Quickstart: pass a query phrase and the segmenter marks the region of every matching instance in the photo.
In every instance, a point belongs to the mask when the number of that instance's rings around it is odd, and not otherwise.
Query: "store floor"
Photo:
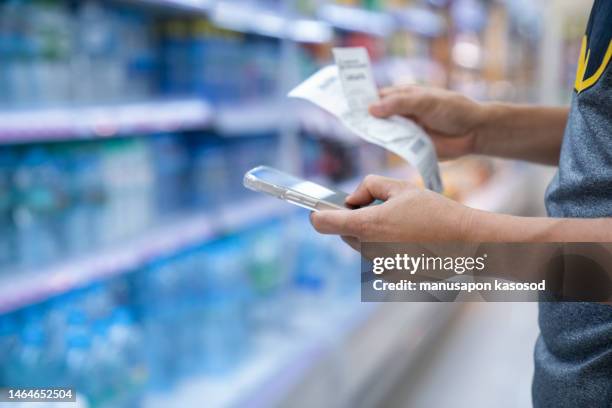
[[[530,389],[533,372],[533,347],[538,334],[537,323],[537,303],[472,303],[464,305],[464,310],[449,330],[441,335],[436,344],[399,382],[383,406],[389,408],[435,408],[439,407],[468,408],[516,408],[531,407]]]

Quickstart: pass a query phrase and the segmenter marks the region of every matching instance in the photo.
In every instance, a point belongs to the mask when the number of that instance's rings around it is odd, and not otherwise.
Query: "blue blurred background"
[[[563,103],[568,100],[588,5],[569,1],[485,0],[234,0],[0,0],[0,386],[31,387],[75,386],[79,395],[78,406],[100,407],[369,406],[517,406],[529,406],[530,355],[536,330],[533,305],[361,304],[359,297],[359,257],[337,238],[316,235],[310,228],[307,212],[243,189],[243,172],[265,163],[348,191],[367,173],[389,174],[420,182],[415,172],[392,155],[353,136],[323,112],[285,97],[287,91],[331,60],[332,46],[364,46],[369,50],[379,86],[410,82],[454,89],[480,100]],[[442,165],[447,196],[478,208],[525,215],[541,214],[542,189],[550,176],[550,169],[473,157]],[[478,380],[492,392],[469,393],[460,378]],[[459,384],[450,402],[439,392],[451,379]],[[499,398],[517,389],[494,388],[505,382],[522,390],[515,399]],[[503,359],[485,351],[494,344],[510,353]],[[496,373],[507,373],[504,381],[496,382]]]

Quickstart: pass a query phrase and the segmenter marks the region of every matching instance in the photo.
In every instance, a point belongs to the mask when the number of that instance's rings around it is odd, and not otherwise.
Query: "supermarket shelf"
[[[391,14],[384,12],[372,11],[356,7],[345,6],[330,4],[326,4],[319,9],[318,15],[320,19],[339,29],[350,31],[356,31],[378,36],[385,37],[394,32],[397,28],[397,24],[395,19]]]
[[[343,30],[361,32],[381,37],[386,37],[395,32],[402,30],[420,35],[433,37],[441,35],[446,29],[446,21],[439,15],[429,9],[420,7],[411,7],[388,11],[374,11],[356,7],[331,4],[326,4],[319,9],[318,16],[321,20],[329,23],[332,27]]]
[[[357,143],[361,140],[343,125],[337,118],[323,110],[307,102],[296,100],[289,100],[284,104],[273,101],[253,102],[235,106],[220,107],[216,109],[212,124],[213,128],[222,135],[229,136],[239,136],[258,134],[277,131],[287,125],[294,125],[306,131],[316,135],[323,135],[350,143]]]
[[[234,106],[217,107],[213,121],[213,127],[221,134],[230,136],[235,135],[249,135],[277,131],[285,120],[292,120],[294,113],[282,105],[274,101],[262,101],[257,103],[253,102]]]
[[[213,0],[124,0],[122,1],[148,6],[166,7],[178,10],[179,11],[194,13],[199,13],[203,14],[208,13],[213,5]]]
[[[241,3],[225,0],[220,1],[208,0],[122,0],[127,2],[160,7],[165,7],[188,13],[208,16],[218,25],[229,30],[307,43],[327,43],[333,39],[333,31],[327,23],[318,20],[288,16],[281,10],[263,8],[254,3]]]
[[[288,39],[299,42],[314,43],[327,43],[333,38],[333,32],[330,26],[324,22],[313,20],[290,17],[279,11],[268,9],[263,9],[251,3],[243,4],[227,1],[218,1],[212,9],[211,16],[213,22],[222,27],[234,31],[243,32],[284,39]]]
[[[324,134],[348,141],[356,141],[355,137],[334,118],[325,112],[302,103],[297,103],[295,112],[286,108],[291,102],[284,104],[272,101],[255,102],[234,106],[211,107],[205,100],[193,99],[168,102],[158,102],[82,108],[58,108],[31,110],[0,111],[0,144],[69,140],[93,137],[109,137],[134,133],[147,133],[163,131],[179,131],[212,128],[224,135],[249,135],[277,131],[287,120],[296,122],[306,130],[319,134]]]
[[[401,29],[425,36],[432,37],[440,36],[446,31],[447,23],[443,17],[426,8],[420,7],[411,7],[394,11],[394,15],[397,21],[398,25]]]
[[[0,143],[16,143],[45,140],[61,140],[91,137],[110,137],[118,134],[184,130],[203,127],[211,123],[212,115],[211,107],[205,101],[198,99],[181,100],[125,104],[91,107],[71,107],[31,110],[0,111]]]
[[[317,18],[303,18],[291,16],[282,10],[262,7],[252,2],[238,2],[227,0],[122,0],[128,2],[175,9],[181,11],[209,16],[216,24],[229,30],[260,35],[306,43],[328,43],[334,38],[333,28],[370,34],[376,36],[385,37],[400,29],[426,36],[438,36],[446,30],[446,23],[444,19],[429,9],[414,7],[390,11],[377,11],[356,7],[331,4],[324,4],[317,10]]]
[[[181,249],[241,228],[245,228],[264,219],[283,215],[293,211],[294,207],[286,205],[279,200],[271,200],[265,196],[244,204],[231,206],[214,214],[202,214],[184,217],[152,230],[135,240],[83,257],[67,261],[51,267],[12,275],[0,281],[0,314],[33,304],[87,285],[93,282],[130,272],[154,259],[175,253]]]
[[[135,103],[122,103],[104,106],[47,108],[23,110],[24,109],[0,110],[0,144],[71,140],[93,137],[109,137],[134,133],[147,133],[165,131],[179,131],[212,128],[224,135],[255,134],[276,131],[289,120],[298,124],[301,128],[314,134],[333,137],[351,144],[359,140],[335,118],[324,111],[304,102],[270,100],[256,101],[233,106],[214,106],[205,99],[197,98],[172,100]],[[392,66],[398,62],[391,59],[378,62],[374,65],[375,76],[385,83],[389,77],[393,77]]]

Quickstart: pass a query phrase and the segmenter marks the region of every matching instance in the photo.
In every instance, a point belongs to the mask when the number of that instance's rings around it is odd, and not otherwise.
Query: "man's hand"
[[[612,242],[612,218],[574,219],[511,216],[472,209],[428,190],[420,190],[406,182],[379,176],[367,176],[354,193],[347,198],[347,204],[357,206],[366,206],[376,200],[384,200],[383,204],[360,208],[355,210],[329,210],[311,214],[311,221],[315,229],[320,233],[341,235],[353,248],[359,249],[359,242],[412,242],[421,243],[444,242]]]
[[[443,159],[451,159],[470,154],[481,154],[554,165],[558,164],[562,138],[568,114],[568,108],[536,107],[497,103],[479,103],[454,92],[441,89],[416,86],[398,86],[381,90],[381,101],[370,107],[370,112],[373,116],[385,118],[395,115],[403,116],[413,120],[423,127],[432,139],[439,157]]]
[[[315,229],[320,233],[341,235],[349,245],[358,250],[360,241],[371,242],[421,242],[464,241],[471,218],[472,210],[429,190],[420,190],[406,182],[379,176],[367,176],[354,193],[347,198],[347,204],[364,208],[353,210],[331,210],[312,213],[311,221]],[[376,200],[386,201],[383,204],[365,207]]]
[[[415,86],[398,86],[381,90],[381,101],[371,106],[370,113],[375,117],[385,118],[395,115],[403,116],[413,120],[425,129],[434,142],[439,157],[443,159],[451,159],[476,152],[477,133],[485,118],[484,106],[457,93],[441,89]]]

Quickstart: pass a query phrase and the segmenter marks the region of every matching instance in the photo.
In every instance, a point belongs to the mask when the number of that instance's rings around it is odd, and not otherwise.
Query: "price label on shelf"
[[[289,97],[305,99],[322,108],[338,118],[350,130],[366,141],[380,146],[400,156],[418,169],[427,188],[440,193],[443,190],[435,148],[431,140],[424,130],[411,120],[397,116],[386,119],[375,118],[368,113],[368,107],[379,99],[378,92],[374,82],[369,58],[365,48],[334,48],[336,64],[322,69],[309,78],[289,93]]]

